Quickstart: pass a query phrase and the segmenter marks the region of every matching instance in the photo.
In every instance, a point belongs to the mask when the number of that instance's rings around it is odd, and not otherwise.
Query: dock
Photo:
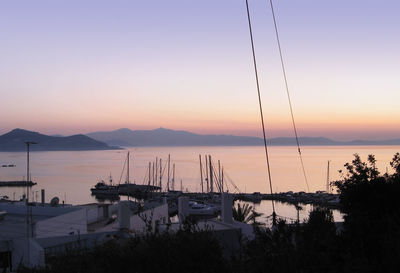
[[[0,181],[0,187],[23,187],[30,186],[30,187],[35,185],[38,183],[31,181]]]

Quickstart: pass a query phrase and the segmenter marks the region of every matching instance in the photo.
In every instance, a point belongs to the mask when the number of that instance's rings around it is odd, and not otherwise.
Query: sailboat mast
[[[209,175],[210,179],[210,190],[212,193],[214,189],[213,188],[213,175],[212,164],[211,155],[209,155],[209,169],[210,177]]]
[[[154,185],[156,186],[158,182],[158,157],[156,157],[155,168],[155,178]]]
[[[151,162],[149,162],[149,166],[148,169],[149,167],[148,176],[148,184],[150,187],[151,181]]]
[[[203,170],[202,166],[201,155],[199,155],[200,167],[200,172],[201,186],[201,190],[202,194],[204,192],[203,185]]]
[[[222,188],[222,192],[224,192],[224,169],[222,165],[222,173],[221,182]]]
[[[209,182],[208,167],[208,162],[207,155],[205,155],[205,164],[206,174],[206,178],[207,186],[206,184],[207,188],[207,194],[209,191]]]
[[[173,163],[173,170],[172,185],[172,190],[175,190],[175,163]]]
[[[218,182],[221,194],[223,192],[221,184],[221,171],[220,160],[218,160]]]
[[[326,189],[327,193],[330,193],[330,187],[329,183],[330,177],[329,179],[330,164],[330,160],[328,160],[327,169],[327,174]]]
[[[159,173],[159,180],[160,192],[162,192],[162,160],[160,157],[159,168],[160,168]]]
[[[170,154],[168,154],[168,171],[167,186],[167,190],[169,193],[170,187]]]
[[[129,184],[130,182],[130,175],[129,171],[130,161],[130,152],[128,152],[127,157],[127,178],[126,180],[128,180],[125,182]]]
[[[154,186],[155,171],[154,166],[155,168],[154,164],[154,160],[152,163],[152,185]]]

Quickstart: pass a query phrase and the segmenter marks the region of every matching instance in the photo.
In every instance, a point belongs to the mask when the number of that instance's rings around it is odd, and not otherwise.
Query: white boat
[[[208,204],[198,202],[194,201],[189,201],[189,215],[198,216],[215,216],[217,213],[217,209],[215,206]]]

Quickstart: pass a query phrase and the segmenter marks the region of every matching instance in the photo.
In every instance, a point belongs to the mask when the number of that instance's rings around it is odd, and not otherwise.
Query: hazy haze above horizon
[[[0,31],[2,38],[0,45],[0,134],[19,128],[50,134],[71,134],[113,130],[125,127],[132,129],[151,129],[162,127],[205,134],[261,135],[258,106],[244,0],[211,0],[195,1],[181,0],[125,1],[121,0],[17,1],[6,0],[0,2]],[[397,75],[400,70],[399,1],[360,0],[347,1],[288,0],[274,1],[296,121],[300,136],[322,136],[337,140],[366,139],[388,139],[400,137],[400,82]],[[270,9],[266,0],[249,0],[253,17],[255,45],[260,71],[261,88],[268,137],[293,136],[290,114],[282,77]]]

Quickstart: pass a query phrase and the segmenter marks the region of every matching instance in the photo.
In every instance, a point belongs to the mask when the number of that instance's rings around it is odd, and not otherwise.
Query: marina
[[[201,193],[201,181],[198,154],[209,154],[222,163],[224,168],[225,191],[236,194],[246,194],[251,197],[254,192],[262,194],[262,199],[266,199],[266,175],[263,163],[262,147],[149,147],[128,149],[131,153],[130,182],[138,186],[122,186],[132,189],[139,188],[148,189],[148,163],[154,160],[156,156],[166,161],[169,153],[176,169],[174,190],[186,193]],[[31,200],[39,199],[41,189],[45,189],[49,196],[57,196],[66,203],[78,205],[88,203],[97,202],[96,196],[92,196],[90,189],[99,181],[104,180],[107,185],[110,173],[118,177],[113,183],[117,186],[127,151],[105,151],[49,152],[35,152],[31,153],[32,180],[39,184],[31,186],[30,195]],[[308,169],[310,192],[326,191],[326,162],[330,159],[330,181],[341,179],[338,170],[343,169],[344,163],[351,161],[353,153],[358,153],[365,159],[369,153],[375,154],[377,159],[377,167],[381,170],[385,170],[394,154],[399,148],[398,146],[383,146],[365,147],[359,146],[333,147],[304,147],[304,161]],[[297,168],[298,162],[294,147],[271,147],[270,152],[273,159],[272,164],[275,169],[273,175],[277,182],[273,189],[274,193],[301,192],[306,192],[306,186],[302,180],[301,170]],[[0,158],[7,161],[11,159],[19,168],[0,168],[0,180],[7,181],[15,180],[24,173],[26,164],[26,155],[22,153],[7,153],[1,152]],[[6,195],[12,200],[20,200],[26,191],[25,187],[1,187],[1,196]],[[167,170],[163,177],[163,192],[167,192]],[[125,183],[126,173],[125,169],[121,183]],[[230,179],[234,182],[239,191],[232,186]],[[286,171],[288,166],[294,166],[290,172]],[[153,188],[154,193],[160,192],[158,188]],[[126,199],[127,195],[121,195],[121,199]]]

